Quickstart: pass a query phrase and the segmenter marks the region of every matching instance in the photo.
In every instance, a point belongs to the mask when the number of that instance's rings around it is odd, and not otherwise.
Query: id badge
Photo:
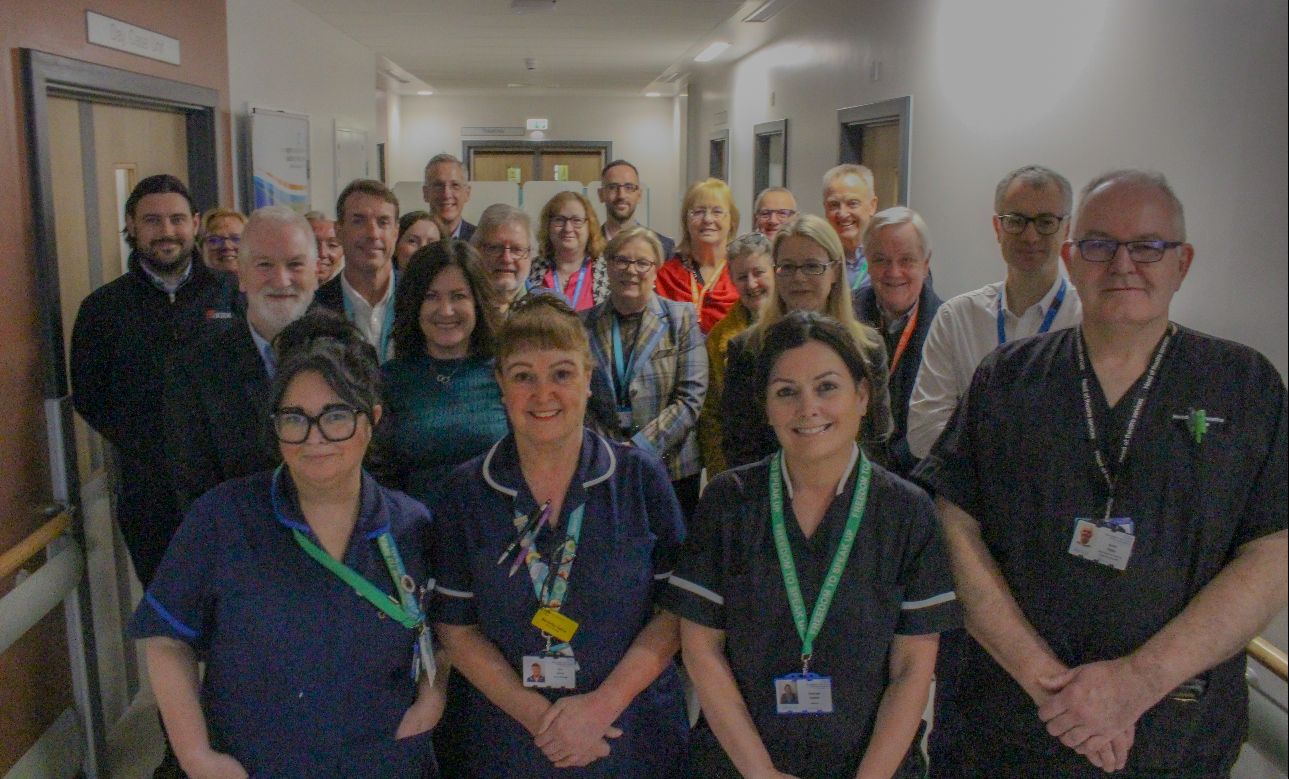
[[[773,679],[777,714],[785,715],[800,714],[833,714],[831,678],[811,673],[795,673]]]
[[[624,431],[630,431],[634,425],[631,408],[619,408],[617,411],[617,417],[619,428]]]
[[[577,664],[571,656],[525,655],[522,659],[521,672],[524,686],[530,688],[557,689],[573,689],[576,685],[576,674]]]
[[[1101,521],[1088,518],[1076,518],[1072,537],[1068,552],[1072,555],[1123,571],[1127,567],[1135,543],[1134,524],[1129,517],[1117,517]]]

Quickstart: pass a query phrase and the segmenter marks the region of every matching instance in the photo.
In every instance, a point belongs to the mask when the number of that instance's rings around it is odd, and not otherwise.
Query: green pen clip
[[[1184,421],[1188,430],[1197,444],[1202,444],[1205,435],[1212,424],[1220,424],[1226,422],[1223,418],[1209,416],[1204,409],[1191,409],[1185,414],[1174,414],[1172,419]]]

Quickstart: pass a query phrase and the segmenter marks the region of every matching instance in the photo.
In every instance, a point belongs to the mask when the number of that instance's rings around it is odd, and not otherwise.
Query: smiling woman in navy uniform
[[[885,404],[870,401],[871,367],[858,350],[854,334],[842,324],[813,312],[794,312],[768,329],[758,360],[757,386],[781,449],[769,458],[720,474],[707,488],[663,603],[681,617],[685,663],[702,703],[703,715],[693,737],[691,774],[704,777],[783,776],[810,778],[921,776],[924,769],[918,738],[934,666],[939,632],[959,625],[958,610],[931,503],[923,491],[869,461],[855,442],[864,416],[873,417],[865,430],[887,430]],[[796,696],[779,694],[786,687],[795,687]]]
[[[662,587],[684,534],[679,508],[661,462],[637,448],[611,442],[583,427],[592,364],[586,333],[573,311],[554,295],[530,296],[515,304],[499,335],[498,374],[513,433],[456,471],[435,511],[437,518],[433,556],[437,578],[433,612],[436,628],[454,667],[472,683],[460,724],[474,739],[464,764],[452,767],[469,777],[666,777],[683,775],[688,728],[674,656],[679,644],[676,617],[654,611],[655,591]],[[530,673],[535,662],[543,673]]]
[[[150,676],[166,728],[184,770],[191,776],[354,777],[417,778],[434,764],[427,733],[443,711],[442,681],[435,685],[420,602],[429,576],[426,554],[429,518],[424,508],[400,493],[383,489],[362,470],[362,460],[381,412],[375,352],[351,325],[328,312],[313,312],[289,326],[278,336],[279,368],[270,395],[274,426],[284,466],[223,484],[196,501],[174,539],[130,626],[133,636],[144,638]]]

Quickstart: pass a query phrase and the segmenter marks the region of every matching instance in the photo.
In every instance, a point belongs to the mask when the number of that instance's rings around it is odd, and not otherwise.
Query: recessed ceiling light
[[[729,48],[729,43],[722,41],[715,41],[693,58],[697,62],[707,62],[714,59]]]
[[[420,90],[415,93],[421,96],[429,96],[435,94],[430,90]]]

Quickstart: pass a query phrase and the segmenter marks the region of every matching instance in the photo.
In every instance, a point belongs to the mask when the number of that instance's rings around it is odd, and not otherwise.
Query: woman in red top
[[[681,215],[685,228],[675,256],[662,265],[657,274],[656,290],[659,295],[672,300],[692,303],[698,308],[700,330],[705,334],[722,319],[739,297],[726,268],[726,246],[730,235],[738,233],[739,215],[728,185],[719,179],[709,178],[690,186],[684,198]]]
[[[543,208],[538,229],[541,254],[532,264],[529,279],[532,286],[555,290],[576,312],[588,310],[608,298],[609,285],[603,255],[605,243],[597,216],[590,202],[581,193],[564,191],[553,196]]]

